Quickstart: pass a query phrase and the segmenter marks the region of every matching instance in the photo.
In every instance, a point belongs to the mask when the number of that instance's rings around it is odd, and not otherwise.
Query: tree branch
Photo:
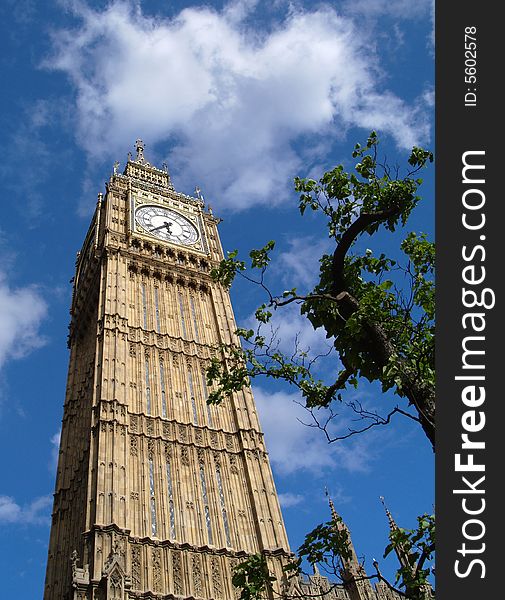
[[[332,263],[332,273],[333,277],[332,290],[332,294],[336,296],[345,289],[345,284],[343,274],[345,257],[349,249],[360,234],[368,227],[374,223],[386,220],[391,217],[401,212],[401,207],[392,207],[392,208],[374,213],[370,213],[362,212],[358,218],[352,223],[342,236],[333,254]]]

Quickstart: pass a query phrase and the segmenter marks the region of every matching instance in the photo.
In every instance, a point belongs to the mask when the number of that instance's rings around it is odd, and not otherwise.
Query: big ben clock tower
[[[115,169],[98,204],[76,264],[69,334],[70,357],[46,577],[44,600],[210,599],[231,600],[237,595],[231,583],[232,567],[250,553],[264,552],[271,568],[282,580],[281,566],[290,551],[253,398],[247,388],[220,406],[208,406],[205,371],[219,344],[236,342],[236,327],[227,290],[210,279],[210,270],[222,257],[216,219],[200,200],[175,191],[166,168],[157,169],[145,160],[142,141],[137,141],[135,158],[130,156],[122,175]]]

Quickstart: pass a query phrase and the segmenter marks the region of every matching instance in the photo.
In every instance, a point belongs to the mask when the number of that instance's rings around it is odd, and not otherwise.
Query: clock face
[[[180,214],[172,210],[160,206],[152,205],[147,205],[136,209],[135,216],[136,223],[140,225],[151,235],[165,241],[185,245],[189,245],[193,244],[197,241],[199,236],[196,227],[186,218]]]

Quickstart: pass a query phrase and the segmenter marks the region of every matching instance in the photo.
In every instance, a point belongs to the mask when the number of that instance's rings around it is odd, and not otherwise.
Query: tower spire
[[[368,600],[373,597],[372,589],[363,566],[359,561],[351,538],[350,532],[347,526],[336,510],[332,499],[326,487],[325,494],[328,500],[332,518],[335,528],[346,535],[346,542],[348,553],[347,557],[340,556],[340,572],[344,586],[349,596],[349,600]]]
[[[391,532],[398,529],[398,527],[392,516],[392,515],[385,503],[385,499],[384,496],[380,496],[380,500],[383,505],[384,508],[389,522]]]
[[[329,494],[328,490],[325,486],[325,494],[328,500],[329,505],[332,517],[332,520],[337,524],[343,524],[341,517],[339,517],[338,513],[337,513],[332,499],[330,495]]]
[[[417,562],[416,560],[402,542],[398,541],[395,545],[394,549],[401,566],[410,571],[414,576],[417,566]],[[379,496],[380,500],[384,507],[388,520],[391,533],[398,531],[399,528],[394,519],[386,504],[383,496]],[[427,600],[433,597],[431,586],[427,583],[420,588],[422,593],[422,598]],[[375,569],[379,569],[377,565]]]
[[[337,530],[346,534],[347,540],[347,546],[350,553],[350,558],[345,559],[341,557],[343,572],[353,573],[358,570],[360,566],[355,549],[351,538],[350,531],[340,515],[336,511],[333,501],[326,487],[325,489],[325,494],[328,499],[332,520]]]

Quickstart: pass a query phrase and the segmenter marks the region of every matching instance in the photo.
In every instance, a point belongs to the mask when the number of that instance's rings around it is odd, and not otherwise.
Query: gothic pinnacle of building
[[[411,555],[408,549],[401,543],[397,543],[395,546],[395,553],[402,568],[409,570],[414,576],[417,562]],[[388,520],[390,531],[395,533],[399,528],[385,502],[385,498],[380,495],[380,500],[384,508]],[[428,600],[434,598],[433,588],[429,584],[425,584],[420,589],[421,598]]]

